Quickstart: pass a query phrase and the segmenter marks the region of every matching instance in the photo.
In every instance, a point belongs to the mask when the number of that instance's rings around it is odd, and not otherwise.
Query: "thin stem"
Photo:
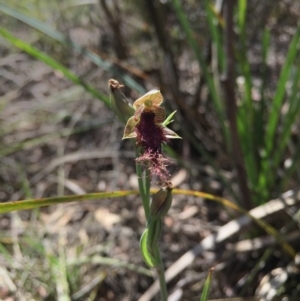
[[[143,180],[144,180],[144,184],[145,194],[148,200],[150,200],[150,183],[151,185],[150,178],[150,170],[147,168],[145,172]]]
[[[165,278],[165,274],[163,262],[162,262],[159,249],[158,246],[156,246],[155,251],[155,256],[158,260],[159,261],[159,265],[156,269],[156,273],[157,272],[160,285],[160,289],[161,299],[163,301],[167,301],[168,299],[168,295],[167,286]]]
[[[149,197],[150,193],[150,178],[148,177],[149,184],[146,183],[147,179],[144,181],[141,164],[136,162],[136,170],[138,181],[139,189],[142,200],[143,205],[145,214],[146,220],[148,220],[150,211],[150,207],[149,203],[150,199]],[[139,156],[140,149],[137,147],[135,147],[136,154],[136,158],[140,157]]]

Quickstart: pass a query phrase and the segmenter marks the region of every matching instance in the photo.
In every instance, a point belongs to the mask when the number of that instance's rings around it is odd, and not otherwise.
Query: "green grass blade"
[[[225,58],[224,51],[222,43],[222,34],[218,27],[218,19],[215,15],[215,10],[213,10],[212,5],[211,5],[209,0],[205,0],[205,9],[207,17],[207,20],[209,28],[211,34],[211,38],[213,43],[214,44],[217,51],[218,63],[219,69],[220,67],[220,72],[223,73],[225,69]]]
[[[122,197],[130,195],[134,195],[139,194],[139,191],[115,191],[113,192],[108,192],[94,193],[82,195],[75,195],[59,197],[46,198],[26,200],[8,202],[4,203],[0,203],[0,213],[4,213],[9,212],[20,210],[24,210],[42,207],[52,205],[77,201],[78,202],[94,199],[102,199]]]
[[[247,8],[247,0],[238,0],[238,23],[240,30],[244,31],[245,27],[246,12]]]
[[[90,93],[95,97],[105,103],[105,105],[109,107],[109,98],[105,95],[100,92],[92,86],[86,83],[71,71],[67,68],[51,57],[32,46],[24,41],[19,39],[13,35],[3,28],[0,28],[0,35],[10,42],[15,46],[28,54],[50,66],[51,67],[56,70],[59,70],[63,75],[74,83],[82,86]]]
[[[300,96],[299,92],[300,72],[300,64],[298,64],[295,69],[296,69],[296,73],[294,76],[291,95],[289,99],[289,109],[286,115],[284,116],[282,124],[282,131],[278,138],[278,147],[274,155],[273,163],[276,168],[279,164],[282,158],[288,142],[290,138],[292,130],[292,126],[295,122],[300,112]]]
[[[0,6],[0,11],[18,20],[23,22],[48,36],[57,41],[65,45],[70,46],[75,50],[90,59],[94,63],[103,69],[113,74],[119,78],[121,77],[124,83],[124,84],[142,94],[145,93],[145,89],[129,76],[121,73],[115,68],[113,67],[112,63],[104,60],[96,54],[82,47],[78,44],[67,38],[60,32],[52,28],[47,24],[26,15],[2,3]]]
[[[267,74],[267,60],[270,44],[271,39],[271,35],[269,29],[265,28],[263,32],[262,41],[262,83],[260,92],[261,96],[261,101],[265,102],[265,97]]]
[[[211,284],[213,268],[212,267],[209,271],[207,278],[204,284],[203,291],[201,295],[201,297],[200,301],[207,301],[208,299],[210,286]]]
[[[290,74],[294,64],[295,59],[299,51],[298,49],[299,45],[300,33],[300,24],[299,24],[292,40],[289,47],[285,62],[281,70],[281,71],[274,98],[271,104],[271,107],[267,122],[264,140],[265,142],[265,146],[263,152],[264,157],[261,161],[261,169],[260,171],[257,189],[261,192],[262,201],[267,201],[270,197],[270,193],[273,189],[272,185],[274,177],[277,171],[277,166],[275,166],[273,162],[274,154],[276,154],[277,147],[274,147],[275,143],[275,139],[276,131],[278,127],[278,123],[281,115],[281,110],[284,99],[285,91],[285,87],[287,82],[290,77]]]
[[[255,148],[251,142],[252,137],[251,136],[251,132],[252,132],[251,128],[247,119],[246,111],[242,106],[238,108],[237,117],[237,121],[238,133],[240,138],[242,151],[244,159],[248,182],[249,186],[251,190],[256,186],[257,176],[257,170],[255,160]]]
[[[270,112],[266,129],[265,141],[267,154],[269,154],[273,151],[274,139],[280,116],[281,112],[281,107],[284,99],[285,89],[286,84],[289,78],[290,73],[296,56],[299,51],[298,47],[300,35],[300,24],[298,27],[289,47],[286,58],[286,60],[282,68],[280,76],[275,93],[275,96],[273,100],[271,110]]]
[[[252,84],[250,68],[249,60],[247,58],[247,47],[246,30],[245,32],[246,24],[246,16],[247,4],[247,0],[238,0],[238,23],[239,35],[240,49],[237,49],[236,53],[239,61],[242,73],[245,79],[245,97],[246,103],[245,101],[246,108],[248,115],[248,120],[251,112],[250,119],[251,120],[253,112],[253,106],[251,94]]]
[[[237,60],[239,64],[240,72],[244,79],[243,88],[243,92],[241,96],[241,102],[238,108],[239,121],[238,124],[238,130],[241,141],[248,178],[250,183],[251,189],[256,186],[258,176],[257,167],[257,151],[256,144],[257,134],[254,130],[255,112],[251,93],[252,89],[252,79],[249,61],[247,57],[247,52],[248,48],[245,29],[246,27],[246,20],[247,0],[239,0],[237,8],[237,17],[238,33],[237,46],[235,50]]]
[[[260,100],[258,104],[259,106],[256,113],[255,117],[254,128],[254,132],[257,133],[256,142],[256,147],[257,149],[261,149],[264,145],[264,139],[265,131],[264,127],[265,123],[265,119],[264,115],[267,107],[266,98],[265,91],[266,93],[267,73],[267,60],[268,52],[270,44],[270,32],[269,30],[265,28],[262,37],[262,65],[261,63],[262,71],[262,81],[260,89]],[[261,168],[259,164],[258,169]]]

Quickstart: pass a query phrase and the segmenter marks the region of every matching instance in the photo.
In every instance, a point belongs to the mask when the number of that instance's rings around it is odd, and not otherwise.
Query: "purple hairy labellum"
[[[152,90],[134,102],[133,107],[135,111],[134,115],[129,118],[125,127],[123,139],[132,138],[136,138],[136,142],[143,150],[142,154],[136,161],[143,164],[149,169],[151,174],[156,174],[162,183],[166,183],[169,180],[170,176],[167,170],[169,160],[163,156],[161,146],[163,143],[167,143],[171,138],[180,138],[177,134],[163,125],[163,123],[166,118],[165,109],[159,106],[163,103],[163,98],[159,90]]]
[[[151,111],[145,111],[141,113],[139,122],[136,126],[137,141],[139,145],[143,146],[146,149],[150,149],[155,152],[161,152],[161,143],[169,141],[168,140],[168,139],[165,135],[163,128],[159,125],[154,122],[155,117],[155,113]]]

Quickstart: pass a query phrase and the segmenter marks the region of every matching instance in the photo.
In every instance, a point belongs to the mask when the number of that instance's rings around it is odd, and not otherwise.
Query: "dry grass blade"
[[[75,195],[59,197],[47,198],[36,199],[28,200],[16,201],[4,203],[0,203],[0,213],[2,213],[20,210],[24,210],[42,207],[57,204],[90,200],[93,199],[102,199],[124,197],[124,196],[135,195],[139,193],[139,191],[113,191],[115,192],[110,192],[94,193],[82,195]]]

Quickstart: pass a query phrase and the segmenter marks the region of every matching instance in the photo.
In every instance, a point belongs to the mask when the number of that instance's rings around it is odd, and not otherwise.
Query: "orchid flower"
[[[162,104],[163,100],[162,94],[157,90],[152,90],[135,101],[133,105],[135,112],[133,116],[129,118],[125,127],[123,139],[136,138],[136,142],[138,146],[142,147],[143,153],[137,160],[137,161],[145,164],[149,169],[152,174],[156,174],[163,183],[167,182],[169,180],[170,176],[167,170],[167,166],[170,161],[162,155],[161,144],[168,142],[171,139],[176,139],[181,138],[173,131],[162,124],[166,118],[165,109],[159,106]]]

